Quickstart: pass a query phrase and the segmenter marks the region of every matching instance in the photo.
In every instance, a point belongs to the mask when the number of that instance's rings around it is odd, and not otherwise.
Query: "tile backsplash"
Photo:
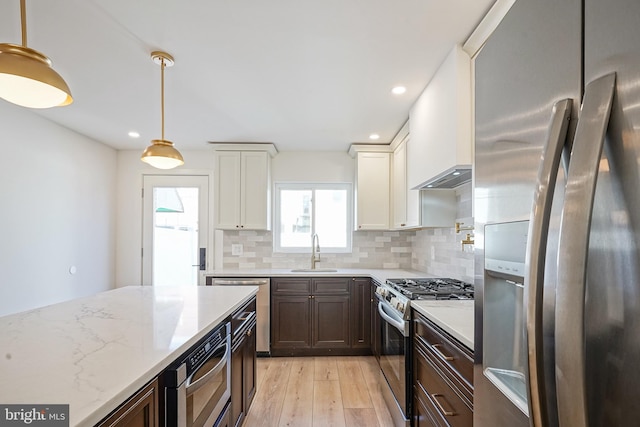
[[[456,234],[454,225],[450,228],[430,228],[416,231],[412,249],[412,269],[426,272],[431,276],[450,277],[470,283],[474,283],[474,254],[472,245],[462,246],[462,240],[466,238],[468,232],[473,239],[473,230],[466,230]],[[456,188],[457,210],[456,221],[463,223],[463,227],[473,226],[474,222],[472,215],[472,191],[471,182]]]
[[[359,231],[353,233],[353,249],[351,253],[320,253],[321,262],[317,264],[318,268],[371,268],[410,269],[412,262],[412,246],[415,232],[405,231]],[[310,268],[310,253],[273,253],[272,233],[268,231],[225,231],[223,247],[223,268],[228,269],[261,269],[270,268],[279,269]],[[232,255],[232,244],[243,244],[243,254],[239,256]]]
[[[404,231],[357,231],[353,233],[353,251],[345,254],[320,253],[321,259],[318,268],[364,268],[411,269],[421,271],[433,276],[449,277],[473,283],[474,274],[473,247],[467,246],[463,250],[461,242],[473,230],[455,233],[454,223],[451,228],[434,228]],[[272,235],[271,231],[250,231],[224,231],[222,244],[223,254],[222,261],[224,269],[289,269],[310,267],[310,253],[274,253]],[[471,183],[456,188],[458,222],[462,222],[466,225],[473,225]],[[242,244],[242,255],[232,255],[232,245]]]

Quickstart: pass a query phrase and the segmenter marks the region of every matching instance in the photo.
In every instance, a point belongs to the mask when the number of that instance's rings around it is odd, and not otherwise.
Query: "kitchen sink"
[[[325,268],[317,268],[313,269],[309,268],[302,268],[300,269],[292,269],[291,272],[337,272],[337,269]]]

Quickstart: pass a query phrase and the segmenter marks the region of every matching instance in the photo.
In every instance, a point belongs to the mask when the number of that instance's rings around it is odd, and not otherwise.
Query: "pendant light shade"
[[[169,67],[174,64],[174,60],[172,56],[163,52],[154,51],[151,55],[152,60],[161,66],[161,128],[162,138],[158,139],[152,140],[150,145],[145,149],[141,157],[142,161],[158,169],[171,169],[184,164],[184,160],[182,156],[171,141],[165,140],[164,135],[164,71],[165,67]]]
[[[154,167],[160,169],[171,169],[184,164],[184,159],[178,150],[174,147],[172,142],[164,140],[152,140],[152,143],[144,151],[141,158],[142,161],[149,164]]]
[[[68,86],[64,80],[51,66],[51,61],[43,54],[26,46],[26,23],[25,0],[21,0],[22,45],[4,43],[0,44],[0,97],[8,101],[21,106],[32,108],[48,108],[56,106],[70,105],[74,101]]]

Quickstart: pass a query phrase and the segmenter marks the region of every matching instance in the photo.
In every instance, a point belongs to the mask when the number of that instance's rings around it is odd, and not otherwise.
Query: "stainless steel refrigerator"
[[[562,426],[640,426],[640,99],[640,0],[517,0],[475,59],[476,115],[475,178],[474,194],[476,291],[474,393],[474,427]]]

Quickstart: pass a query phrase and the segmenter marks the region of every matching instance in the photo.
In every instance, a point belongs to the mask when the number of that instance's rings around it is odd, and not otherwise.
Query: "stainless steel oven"
[[[382,376],[389,387],[382,389],[385,400],[396,426],[409,426],[411,410],[410,390],[411,384],[410,373],[408,369],[411,365],[409,361],[411,353],[410,348],[410,336],[409,331],[411,324],[409,320],[404,320],[402,315],[391,304],[386,298],[385,288],[377,287],[376,295],[380,320],[378,334],[379,338],[379,360]]]
[[[225,414],[227,414],[230,401],[231,375],[230,376],[231,343],[230,323],[226,323],[213,331],[174,365],[165,371],[165,427],[197,427],[226,425]]]
[[[375,293],[377,304],[375,342],[375,352],[379,354],[379,360],[382,376],[389,387],[382,387],[384,397],[396,427],[410,426],[411,421],[413,397],[412,390],[412,375],[411,371],[412,361],[412,324],[410,320],[410,300],[426,299],[431,300],[456,300],[473,299],[474,292],[472,285],[458,280],[446,278],[412,278],[410,279],[387,279],[384,284],[374,283],[376,287]]]

